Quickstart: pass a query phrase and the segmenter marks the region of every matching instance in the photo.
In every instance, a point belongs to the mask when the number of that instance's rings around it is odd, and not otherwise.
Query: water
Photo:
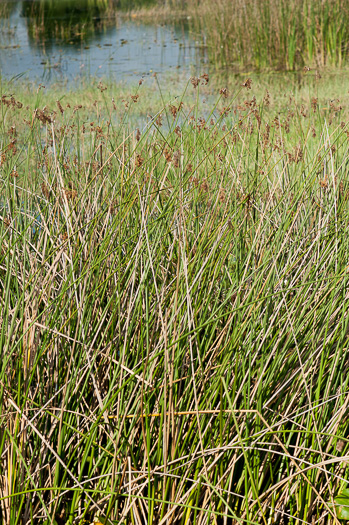
[[[46,83],[61,81],[70,82],[91,76],[106,77],[122,82],[157,73],[171,72],[175,74],[188,76],[207,63],[207,59],[195,41],[190,37],[185,21],[161,25],[156,23],[144,23],[121,16],[114,8],[108,10],[103,6],[112,0],[28,0],[9,2],[1,20],[0,43],[0,67],[1,75],[8,79],[22,75],[29,80]]]

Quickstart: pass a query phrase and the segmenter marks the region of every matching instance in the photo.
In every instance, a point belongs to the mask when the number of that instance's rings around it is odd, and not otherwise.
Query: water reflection
[[[199,68],[202,61],[206,61],[189,35],[185,21],[160,25],[153,23],[145,24],[120,16],[120,9],[130,5],[130,1],[122,0],[24,0],[5,4],[0,1],[1,7],[2,27],[0,31],[0,61],[1,75],[8,78],[25,73],[26,78],[48,82],[68,79],[68,81],[88,75],[101,76],[109,75],[118,80],[126,80],[135,76],[150,74],[154,71],[184,71],[186,75],[191,74],[193,63]],[[134,5],[149,4],[154,0],[134,0]]]
[[[21,15],[27,19],[28,34],[30,39],[37,44],[41,44],[44,42],[48,45],[53,43],[68,44],[76,43],[84,41],[86,45],[95,34],[115,25],[115,11],[111,0],[38,0],[30,2],[26,1],[22,3]]]

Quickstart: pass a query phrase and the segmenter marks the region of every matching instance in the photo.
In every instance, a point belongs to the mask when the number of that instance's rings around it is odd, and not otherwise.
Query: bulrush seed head
[[[318,104],[318,99],[316,97],[312,97],[311,100],[311,106],[313,110],[314,114],[316,112]]]
[[[73,200],[75,199],[77,195],[77,191],[76,190],[72,190],[68,189],[70,190],[65,190],[65,194],[67,198],[68,201]]]
[[[209,187],[207,181],[203,181],[200,187],[201,190],[205,193],[207,193],[209,189]]]
[[[100,81],[98,84],[97,89],[98,89],[102,92],[101,93],[105,91],[106,89],[107,91],[107,87],[103,85],[104,84]]]
[[[144,162],[144,158],[139,154],[136,155],[135,166],[137,167],[141,167]]]
[[[227,88],[225,87],[226,88],[222,88],[219,90],[219,94],[223,96],[222,97],[226,99],[227,97],[228,99],[229,93],[229,92]]]
[[[52,123],[52,119],[51,117],[47,112],[46,108],[45,108],[42,110],[38,108],[37,108],[34,113],[36,119],[37,118],[41,123],[45,124],[49,123],[50,124]]]
[[[64,110],[59,100],[57,100],[56,103],[59,110],[62,116],[64,114]]]
[[[252,85],[252,80],[251,78],[247,78],[245,81],[244,83],[243,81],[242,87],[246,88],[247,89],[251,89]]]
[[[220,188],[219,192],[219,196],[218,197],[220,202],[223,203],[225,202],[226,198],[226,193],[224,188]]]
[[[172,105],[170,105],[170,111],[174,119],[175,117],[176,119],[177,114],[177,110],[178,111],[176,106]]]
[[[180,163],[180,151],[178,150],[174,152],[173,159],[173,164],[175,168],[178,168]]]
[[[50,195],[50,191],[49,188],[45,182],[44,181],[41,185],[41,188],[42,192],[46,199],[49,199]]]
[[[203,86],[204,85],[207,85],[209,82],[209,77],[207,73],[205,73],[199,77],[202,81]]]
[[[166,160],[166,162],[170,163],[172,159],[172,155],[170,150],[166,148],[165,148],[163,153]]]
[[[193,84],[194,89],[196,89],[199,84],[199,78],[195,77],[191,77],[191,79],[190,79],[192,86]]]
[[[265,106],[268,107],[270,106],[270,94],[268,90],[267,90],[263,100]]]

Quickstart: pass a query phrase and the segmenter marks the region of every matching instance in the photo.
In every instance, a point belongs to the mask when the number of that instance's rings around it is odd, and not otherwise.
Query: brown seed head
[[[263,100],[265,106],[268,107],[270,104],[270,94],[268,90],[266,90],[266,93]]]
[[[16,127],[15,126],[11,126],[8,131],[8,133],[7,131],[8,136],[12,137],[16,137],[17,135]]]
[[[197,128],[199,132],[200,131],[203,129],[205,129],[206,121],[203,117],[199,117],[198,122]]]
[[[207,181],[203,181],[200,187],[200,188],[204,193],[208,192],[209,188]]]
[[[42,111],[41,109],[37,108],[34,113],[35,118],[37,118],[42,124],[52,123],[52,119],[51,117],[47,112],[46,108],[45,107]]]
[[[339,103],[339,99],[335,99],[330,101],[330,107],[332,111],[337,112],[342,110],[343,108],[340,104],[338,105],[335,103]]]
[[[229,93],[229,92],[227,88],[225,87],[226,88],[222,88],[219,90],[219,94],[223,96],[222,97],[226,99],[227,97],[228,99]]]
[[[138,167],[142,166],[143,162],[144,162],[144,158],[139,154],[136,155],[135,166]]]
[[[64,110],[59,100],[57,100],[56,103],[59,110],[62,116],[64,114]]]
[[[166,148],[165,148],[163,153],[167,163],[171,162],[172,158],[172,155],[170,150]]]
[[[257,104],[256,98],[254,95],[253,98],[250,100],[246,100],[244,103],[246,107],[251,109],[255,108]]]
[[[220,112],[221,117],[222,116],[226,116],[230,113],[231,109],[230,107],[226,107],[224,106]]]
[[[171,113],[174,119],[175,117],[176,119],[177,113],[178,111],[176,106],[172,105],[171,104],[169,108]]]
[[[180,159],[180,152],[181,151],[177,150],[174,152],[173,159],[173,164],[175,168],[177,168],[179,167]]]
[[[219,193],[219,197],[218,195],[219,202],[224,203],[226,199],[226,193],[224,188],[220,188]]]
[[[251,89],[252,85],[252,80],[251,78],[247,78],[243,84],[242,83],[242,87],[246,88],[247,89]]]
[[[67,190],[66,188],[65,193],[66,196],[68,201],[73,200],[75,199],[77,195],[77,191],[75,190],[69,189]]]
[[[305,104],[302,104],[300,109],[300,113],[305,119],[307,116],[307,111],[304,105]]]
[[[46,199],[48,199],[50,196],[50,192],[49,188],[45,182],[44,181],[41,185],[41,188],[42,192]]]
[[[156,125],[160,127],[162,126],[162,114],[159,114],[156,120]]]
[[[101,92],[101,93],[106,90],[107,90],[107,87],[103,85],[101,81],[98,83],[97,90],[98,88]]]
[[[209,77],[207,73],[203,73],[205,74],[201,75],[200,80],[201,78],[202,82],[203,85],[207,85],[209,82]]]
[[[190,79],[192,86],[193,84],[194,89],[196,89],[199,84],[199,78],[195,77],[191,77],[191,79]]]

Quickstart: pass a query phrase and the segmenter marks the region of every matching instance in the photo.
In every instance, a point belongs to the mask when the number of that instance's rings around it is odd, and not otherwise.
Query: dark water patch
[[[118,81],[132,80],[136,77],[177,70],[181,73],[193,74],[207,61],[198,44],[190,37],[186,20],[159,24],[151,21],[146,23],[122,16],[120,9],[125,7],[125,1],[116,2],[109,0],[23,0],[4,4],[1,9],[0,64],[1,75],[7,79],[22,75],[31,80],[47,83],[61,81],[71,82],[82,77],[109,77]],[[136,7],[142,5],[150,5],[151,1],[140,1],[133,3]]]

